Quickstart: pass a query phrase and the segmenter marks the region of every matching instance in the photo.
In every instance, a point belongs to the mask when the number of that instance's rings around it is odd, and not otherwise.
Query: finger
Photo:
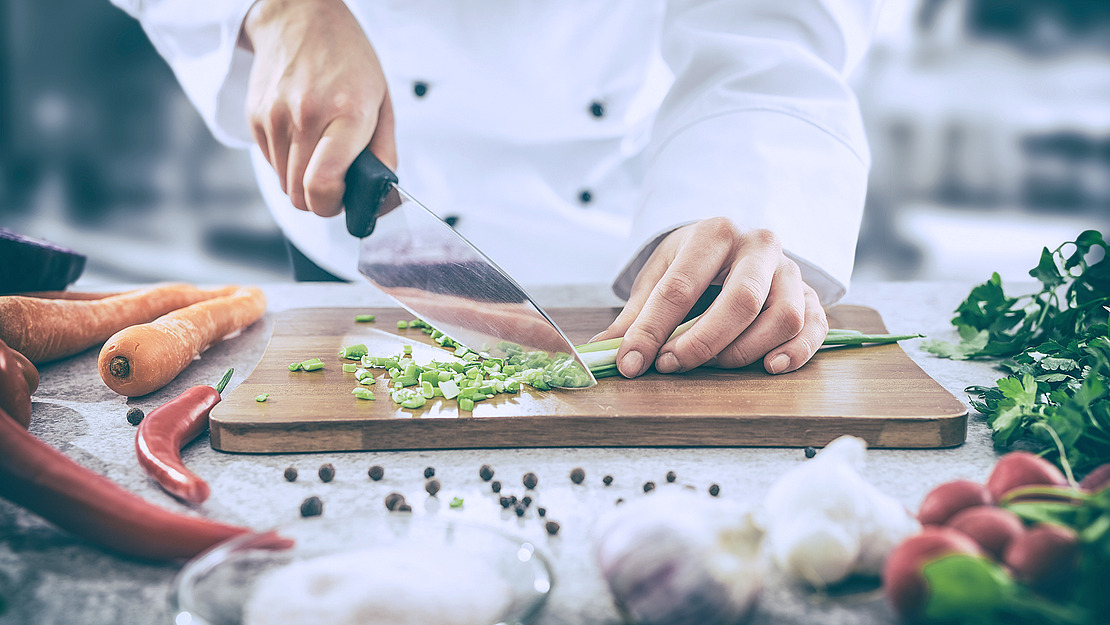
[[[699,222],[681,247],[663,275],[653,287],[637,317],[628,328],[618,354],[618,370],[627,377],[634,377],[643,373],[654,362],[665,367],[669,366],[668,362],[659,363],[656,358],[660,348],[718,274],[721,267],[729,265],[733,236],[719,231],[720,226],[732,228],[731,223],[720,219],[721,223]],[[705,244],[691,244],[704,240]]]
[[[815,291],[805,284],[805,321],[802,329],[795,337],[768,353],[764,360],[764,366],[767,373],[780,374],[796,370],[808,362],[821,346],[827,335],[829,327],[826,314]]]
[[[638,273],[630,290],[630,295],[622,309],[610,326],[590,339],[591,342],[624,336],[639,314],[655,286],[664,275],[673,258],[668,247],[664,248],[665,243],[661,243],[652,254]]]
[[[395,137],[395,127],[394,116],[390,97],[388,89],[385,94],[381,108],[378,113],[377,125],[372,138],[369,144],[369,148],[376,157],[391,170],[396,171],[398,164],[398,158]]]
[[[738,259],[729,272],[719,295],[695,324],[678,338],[663,346],[657,359],[656,369],[664,373],[690,370],[709,362],[749,330],[751,325],[763,315],[774,284],[778,265],[784,260],[775,242],[745,235],[741,240]],[[781,341],[767,348],[778,345]]]
[[[762,358],[770,351],[792,339],[802,331],[806,313],[805,288],[798,265],[791,261],[784,259],[775,270],[766,301],[758,315],[734,340],[717,355],[716,366],[730,368],[746,366]]]
[[[288,153],[292,136],[288,106],[282,101],[277,101],[272,103],[263,116],[262,121],[263,132],[267,138],[269,153],[268,160],[276,173],[283,191],[288,193],[287,176]]]
[[[341,212],[346,172],[356,157],[368,144],[369,131],[363,125],[346,118],[337,118],[328,124],[315,146],[304,175],[304,194],[307,207],[316,214],[327,217],[333,216]]]

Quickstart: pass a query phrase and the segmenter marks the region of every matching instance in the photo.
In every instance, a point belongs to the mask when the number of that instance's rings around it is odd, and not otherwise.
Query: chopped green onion
[[[346,346],[340,351],[338,355],[343,358],[354,360],[359,360],[363,356],[367,354],[368,350],[365,344],[354,344],[356,345]]]
[[[256,395],[255,401],[260,403],[265,402],[266,402],[269,396],[269,393],[264,393],[257,396]]]
[[[449,508],[453,509],[457,509],[462,508],[464,504],[464,500],[459,497],[453,497],[449,504]]]
[[[326,365],[321,361],[311,361],[307,362],[301,363],[301,369],[305,371],[313,371],[321,369]]]
[[[357,387],[352,390],[352,392],[356,397],[356,398],[364,400],[374,400],[376,399],[373,393],[369,389],[362,387]]]
[[[354,317],[355,322],[362,323],[369,322],[373,322],[376,320],[376,316],[372,314],[359,314]]]
[[[408,328],[408,324],[407,322],[403,320],[399,320],[397,323],[397,328],[400,329],[406,329]]]
[[[296,371],[300,370],[302,366],[300,362],[295,362],[290,364],[289,365],[288,367],[289,371]]]
[[[342,366],[342,371],[348,373],[352,373],[357,372],[358,368],[357,364],[351,363],[344,363]]]

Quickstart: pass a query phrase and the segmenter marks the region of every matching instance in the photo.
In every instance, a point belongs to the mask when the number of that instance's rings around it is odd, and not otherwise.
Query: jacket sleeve
[[[615,294],[626,298],[637,273],[662,237],[677,227],[714,216],[727,216],[742,228],[768,228],[780,236],[788,255],[800,264],[805,279],[828,305],[845,295],[852,271],[870,160],[858,104],[846,78],[864,56],[882,0],[674,0],[669,2],[662,33],[662,57],[675,78],[657,113],[647,157],[647,168],[641,204],[633,222],[629,262],[614,283]]]
[[[189,99],[202,116],[216,138],[227,145],[245,147],[254,144],[246,118],[245,105],[251,54],[237,45],[242,23],[248,11],[256,0],[110,0],[117,6],[139,21],[154,47],[170,66]]]

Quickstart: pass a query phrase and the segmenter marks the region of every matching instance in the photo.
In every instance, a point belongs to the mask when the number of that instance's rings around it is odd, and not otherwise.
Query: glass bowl
[[[456,521],[394,515],[378,520],[308,518],[275,531],[286,543],[276,545],[272,533],[237,536],[188,561],[175,579],[171,599],[176,625],[254,625],[314,623],[374,624],[435,623],[442,625],[524,625],[540,613],[554,582],[547,558],[529,541],[490,527]]]

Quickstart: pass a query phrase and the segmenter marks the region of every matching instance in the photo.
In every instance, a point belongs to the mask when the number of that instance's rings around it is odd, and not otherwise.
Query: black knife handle
[[[358,156],[347,171],[345,178],[346,189],[343,197],[346,215],[346,224],[348,232],[355,237],[364,238],[373,232],[381,206],[392,185],[398,183],[398,177],[373,154],[367,147]]]

